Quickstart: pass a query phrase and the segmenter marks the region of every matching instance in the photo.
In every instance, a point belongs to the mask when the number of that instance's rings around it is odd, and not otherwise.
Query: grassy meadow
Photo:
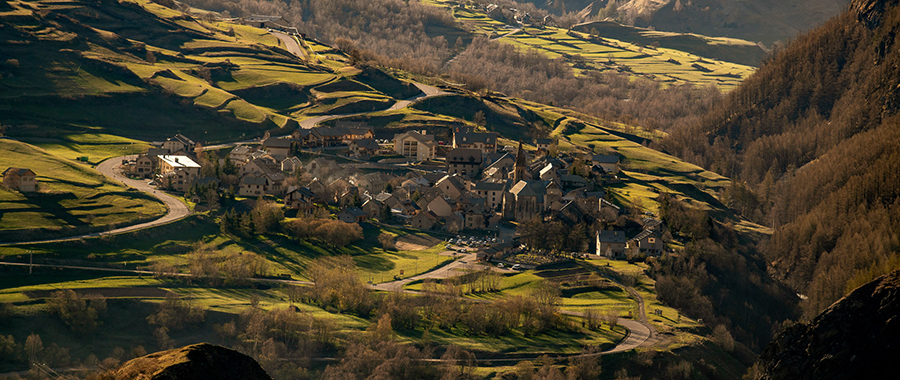
[[[89,166],[75,161],[74,157],[68,158],[58,157],[39,147],[12,140],[0,140],[0,168],[15,167],[29,168],[37,174],[38,192],[26,194],[0,187],[0,231],[5,241],[22,241],[39,234],[46,239],[56,233],[78,230],[92,230],[159,217],[166,212],[164,205],[152,197],[141,192],[130,190],[123,185],[112,182]],[[91,141],[91,136],[84,136],[83,142]]]

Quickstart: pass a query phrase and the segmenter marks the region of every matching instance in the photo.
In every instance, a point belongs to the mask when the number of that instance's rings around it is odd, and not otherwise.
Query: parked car
[[[497,266],[499,268],[503,268],[506,266],[502,263],[498,263]]]
[[[522,268],[520,264],[515,264],[510,268],[513,270],[521,270]]]

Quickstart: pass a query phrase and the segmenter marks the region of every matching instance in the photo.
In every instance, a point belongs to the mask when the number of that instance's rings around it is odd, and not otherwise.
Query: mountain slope
[[[145,139],[160,139],[178,132],[190,134],[200,141],[218,141],[263,134],[267,130],[296,128],[299,120],[313,115],[346,112],[359,108],[388,107],[399,97],[405,98],[420,92],[409,84],[390,77],[379,79],[371,86],[364,84],[373,75],[353,68],[344,69],[346,59],[332,49],[309,41],[303,47],[316,51],[316,59],[307,61],[296,57],[283,48],[285,44],[263,29],[199,18],[145,0],[129,1],[101,0],[96,2],[66,1],[9,2],[7,9],[0,11],[0,48],[4,53],[0,69],[0,121],[12,136],[42,138],[87,131],[107,133]],[[351,91],[340,94],[343,100],[337,103],[334,89],[322,87],[334,81],[343,81]]]
[[[775,235],[766,250],[771,272],[808,297],[807,317],[815,314],[853,288],[900,265],[900,186],[900,129],[896,128],[900,113],[900,61],[896,37],[900,29],[900,9],[896,0],[855,0],[848,11],[792,43],[694,125],[674,130],[663,144],[668,151],[699,165],[744,180],[758,192],[740,199],[744,213],[775,227]]]
[[[809,323],[801,323],[788,328],[777,336],[764,351],[759,360],[757,379],[775,380],[834,379],[886,379],[896,376],[895,360],[900,354],[900,347],[895,339],[900,333],[900,321],[897,317],[900,312],[900,271],[895,271],[860,287],[831,306]]]

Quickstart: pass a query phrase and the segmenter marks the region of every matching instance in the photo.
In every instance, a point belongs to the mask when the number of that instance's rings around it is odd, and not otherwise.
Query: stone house
[[[627,239],[624,232],[620,231],[610,231],[602,230],[597,232],[596,237],[596,255],[606,257],[612,259],[624,259],[626,250]]]
[[[464,148],[480,150],[483,154],[493,153],[497,151],[497,148],[499,135],[494,132],[474,132],[471,128],[463,127],[459,127],[454,130],[452,142],[452,148]]]
[[[374,155],[379,149],[378,143],[372,138],[365,138],[363,139],[352,140],[349,145],[349,152],[353,155],[359,157],[365,157]]]
[[[430,230],[434,228],[438,221],[438,217],[434,214],[428,211],[423,210],[410,219],[410,223],[413,228],[421,230]]]
[[[280,165],[281,165],[281,171],[291,173],[295,173],[300,170],[302,170],[302,163],[300,159],[296,157],[289,157],[282,161]]]
[[[349,207],[336,214],[337,219],[342,221],[346,223],[356,223],[363,222],[367,219],[367,214],[361,209],[357,207]]]
[[[293,145],[292,139],[271,137],[263,141],[262,145],[264,150],[265,150],[274,158],[279,161],[291,156],[291,152]]]
[[[658,231],[652,230],[643,230],[643,231],[628,241],[626,248],[630,253],[635,255],[660,256],[664,250],[664,244]]]
[[[466,181],[456,175],[446,175],[436,183],[434,187],[439,189],[443,192],[445,196],[455,200],[459,198],[466,190]]]
[[[456,174],[473,178],[477,175],[480,170],[482,159],[482,151],[478,149],[462,148],[457,148],[450,151],[446,158],[446,165],[447,173],[451,175]]]
[[[37,191],[37,185],[36,174],[31,169],[10,167],[3,172],[3,184],[9,188],[22,192],[33,192]]]
[[[620,160],[618,155],[594,155],[592,158],[592,164],[603,169],[607,173],[615,175],[619,172],[619,164]]]
[[[159,147],[166,151],[167,154],[174,154],[178,152],[184,152],[192,155],[197,145],[194,141],[179,133],[163,142],[159,143]]]
[[[165,155],[163,156],[158,156],[160,174],[165,182],[169,185],[176,191],[185,192],[192,186],[194,181],[199,177],[201,166],[186,156],[173,156]]]
[[[298,210],[298,214],[304,214],[309,215],[316,209],[315,202],[318,198],[309,188],[303,187],[295,188],[287,192],[284,197],[284,203],[287,208]]]
[[[238,193],[238,195],[246,197],[258,197],[266,194],[269,183],[267,177],[263,174],[255,174],[251,173],[245,175],[241,178]]]
[[[231,161],[237,165],[242,165],[250,160],[250,155],[257,150],[254,146],[246,145],[241,144],[232,149],[228,156]]]
[[[142,178],[152,178],[156,170],[156,161],[151,156],[147,155],[141,155],[135,160],[134,169],[134,173]]]
[[[503,194],[506,188],[506,182],[488,182],[482,181],[480,182],[476,182],[471,186],[470,191],[485,199],[486,206],[491,210],[495,210],[502,205],[503,199]]]
[[[404,133],[395,135],[393,139],[394,145],[394,151],[398,154],[414,159],[416,161],[421,161],[433,159],[435,155],[435,149],[437,145],[433,135],[425,134],[425,130],[421,133],[414,131],[409,131]]]
[[[446,231],[451,233],[455,233],[460,231],[464,228],[465,224],[465,218],[461,212],[455,212],[442,218],[442,229]]]

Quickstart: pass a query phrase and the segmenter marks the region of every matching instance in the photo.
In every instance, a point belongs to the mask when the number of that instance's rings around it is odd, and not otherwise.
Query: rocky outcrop
[[[244,354],[222,347],[205,343],[201,343],[171,350],[159,352],[130,360],[118,369],[107,374],[103,379],[128,380],[191,380],[195,379],[216,380],[272,380],[256,361]]]
[[[900,0],[856,0],[851,3],[850,9],[857,14],[858,20],[866,25],[870,29],[874,29],[880,25],[886,9],[890,9],[900,3]]]
[[[896,360],[900,357],[900,269],[858,288],[826,309],[810,323],[793,325],[781,333],[771,342],[760,357],[758,365],[764,372],[757,378],[771,380],[883,379],[897,378]]]

